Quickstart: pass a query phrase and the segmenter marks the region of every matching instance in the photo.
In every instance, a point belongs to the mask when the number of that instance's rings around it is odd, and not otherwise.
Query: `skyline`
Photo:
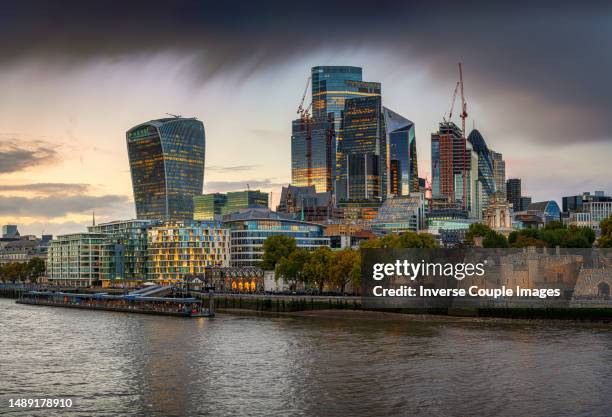
[[[484,30],[466,34],[472,47],[457,43],[454,49],[430,30],[417,37],[419,45],[409,42],[416,28],[394,34],[411,45],[399,49],[397,40],[390,47],[379,26],[370,28],[368,40],[341,36],[352,33],[345,23],[329,34],[330,44],[308,43],[300,33],[295,42],[296,52],[282,46],[271,34],[281,34],[279,23],[267,22],[260,39],[270,43],[251,51],[237,41],[249,38],[247,26],[226,49],[212,43],[176,45],[187,36],[177,32],[173,42],[153,46],[153,41],[130,37],[134,28],[111,35],[103,42],[95,39],[97,24],[89,31],[64,19],[61,34],[44,39],[32,39],[20,52],[9,46],[26,40],[13,24],[8,26],[9,36],[0,41],[0,50],[7,58],[1,63],[0,132],[0,222],[20,224],[20,232],[36,234],[78,231],[91,222],[93,208],[99,221],[135,218],[125,137],[126,130],[137,124],[173,113],[202,120],[206,131],[205,193],[249,188],[275,192],[273,206],[278,200],[281,186],[291,182],[290,144],[291,124],[312,65],[353,65],[363,67],[364,79],[382,82],[383,104],[415,122],[419,175],[430,177],[430,135],[449,108],[456,77],[456,62],[463,62],[469,116],[466,135],[471,131],[473,120],[489,146],[504,155],[508,178],[523,178],[523,193],[537,201],[553,199],[559,203],[562,196],[597,190],[612,191],[612,168],[606,162],[612,152],[612,139],[607,118],[612,107],[605,95],[602,75],[612,67],[610,56],[600,48],[609,28],[596,24],[606,15],[569,10],[552,13],[551,23],[572,16],[573,20],[561,34],[546,24],[530,38],[501,42],[497,30],[489,41]],[[573,46],[564,61],[545,62],[559,51],[526,47],[531,42],[538,45],[559,34],[559,44],[588,26],[589,32],[573,42],[590,39],[592,52]],[[488,8],[477,14],[483,25],[499,24],[506,10]],[[232,39],[219,23],[209,29],[218,39]],[[417,9],[420,29],[433,18],[422,7]],[[597,65],[579,67],[580,55],[598,57]],[[201,63],[205,54],[226,60],[215,69],[212,61]],[[542,17],[536,12],[522,23],[530,28]],[[17,21],[11,6],[0,24]],[[79,33],[96,45],[65,38]],[[79,8],[73,4],[66,15],[77,20]],[[176,30],[181,10],[169,20]],[[522,58],[521,66],[506,65],[514,58]],[[235,26],[246,18],[239,13]]]

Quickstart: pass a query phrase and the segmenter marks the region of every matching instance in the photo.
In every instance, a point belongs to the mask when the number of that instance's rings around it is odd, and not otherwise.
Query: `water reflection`
[[[437,321],[353,320],[311,318],[220,316],[214,319],[184,319],[16,305],[10,300],[0,300],[0,402],[2,409],[16,415],[62,415],[61,410],[7,410],[8,398],[39,397],[71,397],[79,413],[92,416],[117,415],[185,416],[196,415],[303,416],[414,415],[464,416],[469,415],[609,415],[608,401],[612,396],[612,335],[608,326],[559,322],[523,322],[459,320],[454,322]]]

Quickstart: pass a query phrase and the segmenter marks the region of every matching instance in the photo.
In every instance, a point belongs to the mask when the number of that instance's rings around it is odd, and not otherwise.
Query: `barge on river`
[[[92,294],[46,291],[30,291],[23,294],[15,303],[23,304],[60,307],[135,313],[163,315],[186,317],[211,317],[215,315],[213,309],[204,307],[201,299],[193,297],[155,297],[136,294],[116,295],[105,293],[96,293]],[[210,307],[214,306],[214,301],[210,293]]]

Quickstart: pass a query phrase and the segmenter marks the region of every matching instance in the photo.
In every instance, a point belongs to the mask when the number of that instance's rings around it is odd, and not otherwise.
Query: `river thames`
[[[460,319],[409,320],[242,316],[220,314],[215,319],[192,319],[17,305],[11,300],[0,298],[0,414],[14,415],[161,416],[406,416],[410,415],[445,416],[610,416],[612,412],[612,329],[610,325],[561,322]],[[9,409],[10,398],[70,398],[74,405],[69,409]]]

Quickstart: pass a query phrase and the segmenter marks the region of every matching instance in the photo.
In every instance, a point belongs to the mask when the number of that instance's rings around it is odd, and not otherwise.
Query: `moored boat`
[[[200,299],[193,297],[155,297],[136,294],[118,295],[113,295],[106,293],[97,293],[91,294],[45,291],[31,291],[23,294],[15,303],[22,304],[74,308],[148,314],[167,315],[185,317],[210,317],[215,315],[213,309],[204,307]],[[210,307],[214,303],[211,296]]]

